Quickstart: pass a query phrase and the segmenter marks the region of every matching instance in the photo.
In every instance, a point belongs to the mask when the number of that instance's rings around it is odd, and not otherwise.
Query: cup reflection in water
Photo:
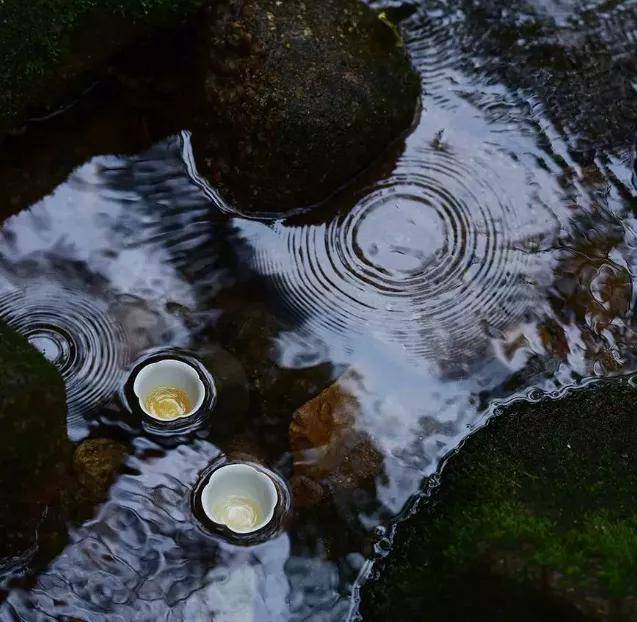
[[[248,464],[229,464],[221,467],[212,473],[202,492],[202,504],[204,512],[210,520],[220,525],[224,525],[234,532],[240,534],[248,534],[260,530],[272,521],[278,501],[278,491],[272,479],[265,473]]]
[[[140,370],[135,379],[133,389],[139,401],[140,406],[147,415],[159,421],[168,422],[189,416],[197,412],[202,406],[205,396],[205,387],[194,367],[183,361],[172,359],[165,359],[145,366]]]

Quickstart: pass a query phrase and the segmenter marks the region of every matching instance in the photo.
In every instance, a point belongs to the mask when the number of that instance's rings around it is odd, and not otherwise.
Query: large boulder
[[[320,201],[359,173],[410,127],[418,107],[420,83],[409,62],[396,26],[357,0],[327,0],[323,2],[234,0],[134,0],[124,3],[114,0],[63,0],[27,2],[8,0],[0,4],[0,178],[8,198],[1,212],[7,216],[50,192],[71,170],[94,155],[104,153],[135,153],[181,129],[193,129],[199,171],[224,190],[230,201],[245,211],[282,211]],[[10,132],[33,116],[41,121],[24,125],[24,132]],[[195,16],[202,5],[209,5],[203,19]],[[90,84],[98,86],[83,97],[76,99]],[[60,139],[65,143],[65,158],[59,158]],[[51,115],[73,101],[64,114]]]
[[[324,0],[315,3],[298,0],[220,0],[209,7],[207,21],[202,30],[203,68],[207,106],[204,124],[194,134],[200,172],[219,185],[238,209],[251,212],[280,212],[320,202],[365,168],[412,125],[418,107],[420,83],[410,64],[397,28],[358,0]]]
[[[546,399],[536,404],[515,404],[468,440],[462,449],[450,459],[442,473],[439,487],[398,530],[391,554],[376,567],[374,580],[364,589],[363,610],[365,621],[384,620],[390,615],[396,619],[425,620],[636,620],[637,612],[637,392],[629,381],[608,381],[574,392],[562,400]]]
[[[0,568],[5,562],[6,558],[20,554],[34,545],[38,538],[38,531],[43,521],[56,522],[54,507],[60,502],[61,481],[69,472],[73,447],[67,439],[65,389],[62,379],[56,369],[22,337],[0,322],[0,424],[2,431],[0,438],[0,528],[2,535],[0,547]]]

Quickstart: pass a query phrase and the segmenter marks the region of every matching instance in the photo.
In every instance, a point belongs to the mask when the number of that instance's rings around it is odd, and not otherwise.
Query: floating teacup
[[[273,518],[279,498],[277,488],[270,477],[256,468],[247,464],[230,464],[219,468],[212,473],[202,492],[201,501],[206,516],[214,523],[225,526],[236,534],[247,534],[256,532],[268,525]]]
[[[196,369],[186,362],[174,359],[165,359],[160,361],[146,365],[139,371],[134,381],[133,390],[139,401],[140,407],[149,417],[162,422],[170,422],[193,415],[201,408],[206,394],[205,387]]]

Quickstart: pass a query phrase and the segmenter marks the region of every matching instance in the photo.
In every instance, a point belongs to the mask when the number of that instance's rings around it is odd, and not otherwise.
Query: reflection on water
[[[288,589],[282,569],[289,556],[288,538],[282,535],[267,543],[248,549],[227,545],[200,528],[191,511],[190,494],[201,470],[219,454],[210,443],[196,442],[189,446],[181,446],[165,456],[142,460],[133,458],[129,465],[134,474],[122,476],[111,491],[110,499],[100,510],[96,518],[73,531],[69,545],[42,577],[34,591],[12,594],[12,613],[23,619],[51,619],[46,615],[75,616],[97,622],[115,619],[138,619],[209,620],[212,614],[216,619],[256,621],[284,612]],[[142,453],[153,448],[141,441],[137,447]]]
[[[517,166],[499,154],[474,148],[455,149],[455,145],[421,146],[416,139],[425,138],[424,123],[412,140],[413,145],[398,163],[392,176],[371,188],[364,188],[357,204],[318,224],[275,223],[272,227],[254,222],[236,223],[255,250],[254,269],[269,276],[280,297],[289,304],[295,319],[306,320],[313,334],[327,333],[326,340],[352,344],[357,337],[367,342],[370,338],[399,345],[420,361],[424,359],[449,366],[479,352],[491,332],[502,331],[520,321],[537,301],[532,298],[537,287],[549,282],[540,272],[551,264],[539,262],[537,251],[552,244],[557,229],[553,214],[544,207],[532,189],[525,195],[525,178]]]
[[[134,454],[94,519],[73,527],[67,548],[35,580],[34,587],[10,590],[1,619],[45,620],[57,618],[144,620],[343,620],[356,611],[355,589],[374,553],[391,549],[388,526],[418,492],[423,480],[502,400],[564,389],[592,376],[637,370],[633,276],[637,262],[637,227],[633,214],[631,110],[637,110],[634,67],[637,15],[633,2],[519,2],[518,10],[502,11],[500,2],[437,1],[418,4],[404,24],[405,40],[425,84],[424,114],[397,161],[383,164],[349,191],[312,214],[267,221],[240,219],[195,177],[186,132],[132,158],[105,156],[89,161],[45,199],[3,223],[0,240],[0,310],[63,370],[70,398],[69,434],[75,439],[114,428],[136,438]],[[252,547],[236,546],[200,527],[190,505],[191,491],[203,470],[222,453],[240,452],[290,478],[295,471],[287,434],[293,412],[349,366],[358,378],[348,389],[360,411],[354,422],[382,455],[383,465],[372,489],[334,487],[327,503],[307,511],[297,508],[279,536]],[[156,348],[183,348],[201,358],[218,382],[219,403],[209,428],[172,444],[153,439],[130,422],[115,394],[134,361],[152,355]],[[610,98],[621,102],[617,116],[607,104]],[[607,89],[590,87],[608,74]]]
[[[194,308],[196,297],[191,271],[199,269],[195,262],[186,262],[189,255],[199,248],[201,260],[211,265],[218,251],[208,218],[209,205],[188,182],[179,149],[178,138],[140,157],[126,161],[111,157],[98,158],[77,170],[66,183],[32,209],[8,220],[3,228],[0,249],[0,301],[3,317],[20,329],[60,367],[65,378],[70,409],[71,438],[84,436],[90,418],[82,416],[100,402],[110,399],[121,384],[127,365],[147,349],[158,346],[186,346],[190,343],[192,327],[185,324],[185,312]],[[213,295],[227,277],[223,271],[212,268],[195,282]],[[200,318],[192,312],[189,322],[196,324]]]

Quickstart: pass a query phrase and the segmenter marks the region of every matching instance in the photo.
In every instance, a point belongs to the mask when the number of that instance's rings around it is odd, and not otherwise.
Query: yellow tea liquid
[[[231,495],[220,500],[213,509],[216,518],[222,523],[231,528],[242,530],[249,530],[261,522],[262,518],[260,505],[251,498],[235,495]]]
[[[192,405],[187,393],[181,389],[173,387],[158,387],[149,394],[145,400],[145,406],[147,410],[159,419],[168,421],[176,419],[191,411]]]

